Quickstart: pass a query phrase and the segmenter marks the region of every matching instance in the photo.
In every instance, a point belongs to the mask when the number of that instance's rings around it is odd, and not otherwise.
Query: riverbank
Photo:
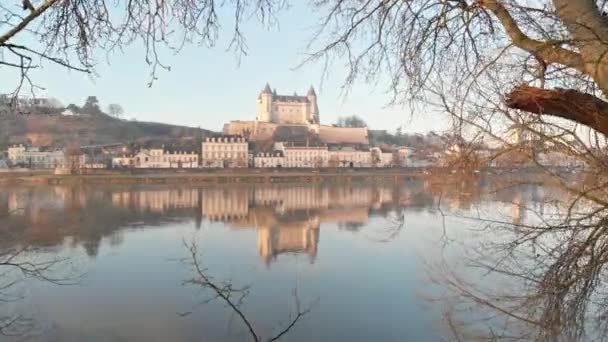
[[[55,175],[51,171],[17,172],[0,174],[0,184],[45,184],[58,185],[79,183],[92,184],[170,184],[193,183],[261,183],[284,182],[314,182],[357,181],[404,180],[414,177],[420,177],[424,175],[424,170],[402,169],[389,169],[355,170],[350,169],[336,170],[270,170],[244,169],[202,170],[181,170],[177,171],[155,170],[89,170],[88,174],[68,175]]]
[[[0,184],[43,184],[58,185],[81,184],[156,184],[241,183],[276,183],[280,182],[295,183],[352,182],[405,181],[415,179],[435,180],[440,183],[457,181],[469,177],[477,177],[481,175],[519,178],[523,176],[528,182],[535,178],[542,179],[542,174],[530,170],[524,171],[520,170],[515,172],[507,170],[491,169],[479,172],[464,172],[441,168],[390,168],[388,169],[274,169],[203,169],[187,170],[183,169],[165,170],[142,169],[128,170],[107,170],[103,169],[87,170],[85,174],[69,175],[56,175],[50,170],[43,170],[11,172],[0,173]]]

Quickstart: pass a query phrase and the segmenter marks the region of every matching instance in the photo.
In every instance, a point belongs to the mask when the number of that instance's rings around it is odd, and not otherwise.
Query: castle
[[[223,126],[223,133],[229,135],[239,135],[244,136],[250,140],[260,142],[264,141],[301,142],[308,142],[314,140],[327,145],[341,145],[364,146],[369,145],[368,131],[366,127],[346,128],[320,124],[316,92],[312,85],[305,97],[295,94],[291,96],[277,94],[276,90],[271,90],[270,84],[266,85],[257,97],[257,108],[255,120],[251,121],[231,121]]]
[[[257,111],[256,120],[259,122],[271,122],[277,124],[319,124],[319,113],[315,89],[311,86],[306,96],[299,96],[295,93],[293,96],[283,95],[277,95],[276,90],[272,92],[268,82],[263,90],[262,90],[257,99]]]

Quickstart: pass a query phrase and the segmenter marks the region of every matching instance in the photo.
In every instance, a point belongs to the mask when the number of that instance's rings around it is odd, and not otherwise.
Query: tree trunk
[[[557,88],[555,89],[546,89],[522,85],[512,90],[507,96],[506,104],[509,108],[522,110],[528,112],[543,115],[548,115],[567,119],[594,129],[608,137],[608,103],[594,96],[574,90]]]
[[[582,57],[585,71],[592,77],[607,97],[608,95],[608,44],[605,43],[608,38],[608,19],[600,13],[595,2],[591,0],[553,0],[556,12],[559,17],[566,26],[570,35],[570,40],[573,45],[577,47]]]

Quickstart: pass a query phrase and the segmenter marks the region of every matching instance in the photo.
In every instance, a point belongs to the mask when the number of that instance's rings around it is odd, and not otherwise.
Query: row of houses
[[[114,157],[112,160],[112,167],[119,168],[123,168],[127,167],[132,168],[199,168],[199,157],[196,152],[176,151],[172,152],[166,151],[163,149],[143,149],[134,155],[130,156],[124,155],[126,156]]]
[[[81,152],[72,153],[63,149],[42,149],[38,147],[28,147],[21,145],[8,147],[8,159],[13,166],[41,169],[84,167],[86,164],[86,156]]]
[[[164,148],[153,148],[141,149],[134,153],[128,153],[126,148],[118,149],[111,153],[91,152],[85,145],[76,153],[60,149],[43,149],[34,147],[16,146],[8,148],[8,159],[13,166],[42,169],[61,168],[152,168],[225,168],[310,168],[341,167],[352,168],[412,166],[411,158],[414,154],[406,148],[388,150],[377,147],[330,146],[326,145],[304,146],[282,142],[274,143],[262,150],[242,136],[225,135],[206,138],[202,143],[200,151],[169,150]]]
[[[160,149],[143,149],[133,155],[126,155],[112,158],[112,167],[153,168],[243,168],[251,167],[260,168],[275,168],[279,167],[298,168],[346,167],[356,168],[367,167],[384,167],[395,166],[394,152],[388,152],[376,147],[365,150],[359,150],[349,147],[337,149],[331,149],[327,146],[295,146],[280,142],[275,143],[272,150],[254,153],[250,149],[249,143],[245,137],[225,135],[227,136],[209,137],[202,142],[200,160],[198,153],[181,151],[171,152]]]

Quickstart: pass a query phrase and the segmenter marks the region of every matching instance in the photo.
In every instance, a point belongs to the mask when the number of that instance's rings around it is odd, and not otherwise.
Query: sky
[[[65,105],[72,103],[81,105],[89,94],[97,96],[103,108],[111,103],[120,103],[125,111],[125,118],[134,118],[140,121],[154,121],[220,130],[225,122],[232,120],[255,120],[256,97],[267,82],[281,94],[305,94],[312,84],[317,91],[321,123],[326,124],[336,123],[338,117],[355,114],[363,118],[371,129],[387,129],[391,131],[402,125],[405,132],[441,131],[447,127],[444,120],[438,120],[437,114],[413,113],[408,105],[389,106],[388,81],[372,85],[360,81],[355,84],[345,97],[342,89],[346,68],[340,65],[333,65],[326,78],[322,80],[323,64],[310,64],[297,68],[303,59],[317,19],[303,3],[282,11],[278,16],[278,26],[263,29],[254,18],[245,23],[244,31],[247,39],[248,53],[239,60],[233,52],[226,51],[231,33],[228,26],[221,34],[218,43],[212,48],[190,45],[177,54],[163,50],[163,62],[171,67],[170,71],[160,70],[152,87],[148,87],[151,69],[145,62],[143,46],[137,41],[125,50],[107,57],[103,50],[97,53],[96,75],[92,76],[68,70],[56,65],[45,64],[30,75],[35,83],[46,88],[37,95],[57,98]],[[15,74],[0,68],[0,92],[9,92],[15,87]]]

